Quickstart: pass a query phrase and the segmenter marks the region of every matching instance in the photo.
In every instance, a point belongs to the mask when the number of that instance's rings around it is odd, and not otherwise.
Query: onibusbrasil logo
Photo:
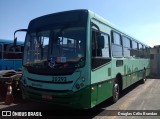
[[[42,113],[41,112],[27,111],[2,111],[2,116],[42,116]]]

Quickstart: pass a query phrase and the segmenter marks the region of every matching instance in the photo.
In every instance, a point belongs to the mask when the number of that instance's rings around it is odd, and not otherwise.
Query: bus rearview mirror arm
[[[17,32],[27,32],[29,30],[25,29],[21,29],[17,30],[14,32],[14,46],[18,45],[17,44],[17,37],[15,35]]]

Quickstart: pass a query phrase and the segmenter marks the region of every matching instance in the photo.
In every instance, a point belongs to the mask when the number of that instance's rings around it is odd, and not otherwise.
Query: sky
[[[106,19],[123,31],[129,35],[132,36],[143,43],[152,47],[155,45],[160,45],[160,9],[159,4],[160,6],[160,0],[0,0],[0,39],[8,39],[13,40],[13,34],[15,30],[20,29],[25,29],[27,28],[30,21],[31,20],[37,17],[57,12],[69,10],[80,9],[88,9],[98,14]],[[25,38],[25,34],[21,32],[17,34],[18,39],[22,40],[22,42]]]

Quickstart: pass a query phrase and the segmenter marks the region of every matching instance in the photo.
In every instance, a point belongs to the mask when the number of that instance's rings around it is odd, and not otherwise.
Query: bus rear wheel
[[[119,91],[120,93],[119,89],[119,85],[116,80],[113,85],[113,93],[112,102],[115,103],[118,101],[119,97]]]
[[[141,81],[142,85],[143,84],[146,82],[146,78],[143,78]]]
[[[144,70],[143,77],[143,79],[141,79],[141,83],[144,84],[145,83],[147,79],[146,78],[146,70]]]

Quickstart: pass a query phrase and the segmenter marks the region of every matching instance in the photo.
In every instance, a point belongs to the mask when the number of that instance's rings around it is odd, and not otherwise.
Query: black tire
[[[112,102],[115,103],[118,101],[120,93],[120,89],[119,84],[115,79],[113,86],[113,90],[112,93],[113,91]]]
[[[141,79],[141,83],[144,84],[145,83],[147,79],[146,78],[146,70],[144,70],[143,74],[143,78]]]

